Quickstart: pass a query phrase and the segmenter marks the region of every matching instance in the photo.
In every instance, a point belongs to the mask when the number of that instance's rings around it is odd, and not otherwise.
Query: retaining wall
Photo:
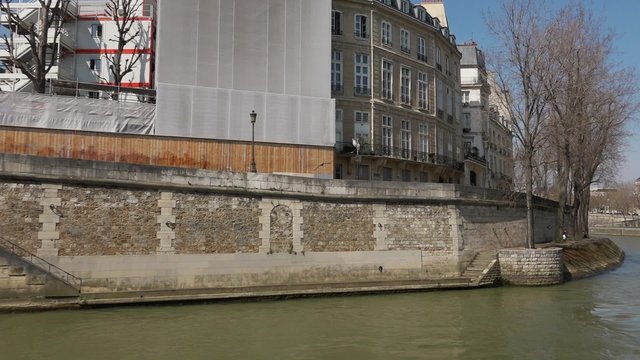
[[[300,284],[323,284],[357,281],[392,281],[457,277],[479,250],[524,245],[526,218],[523,202],[507,194],[449,184],[326,180],[259,174],[233,173],[1,154],[0,159],[0,202],[5,208],[0,214],[0,226],[7,230],[2,236],[83,278],[83,291],[103,291]],[[555,203],[536,198],[536,242],[548,241],[553,234]]]
[[[510,285],[538,286],[559,284],[563,282],[563,257],[561,248],[546,248],[542,249],[504,249],[499,251],[499,255],[500,271],[503,282]]]

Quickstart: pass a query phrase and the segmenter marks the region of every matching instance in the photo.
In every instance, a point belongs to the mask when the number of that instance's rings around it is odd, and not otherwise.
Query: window
[[[410,32],[404,29],[401,29],[401,42],[400,40],[401,47],[401,51],[402,51],[406,53],[410,53]]]
[[[445,57],[445,69],[447,74],[449,75],[451,74],[450,71],[449,57],[447,54]]]
[[[390,23],[382,20],[381,25],[381,38],[382,44],[391,46],[392,44],[392,28]]]
[[[369,124],[369,112],[356,111],[355,113],[354,130],[355,138],[359,141],[361,145],[364,144],[369,143],[369,135],[370,131]]]
[[[420,37],[418,39],[418,43],[417,56],[418,60],[425,62],[427,62],[426,47],[426,42],[424,38]]]
[[[410,12],[410,5],[408,1],[406,0],[400,0],[401,2],[401,11],[407,14],[411,13]]]
[[[443,155],[444,151],[444,134],[442,130],[436,130],[437,134],[437,154],[439,155]]]
[[[96,39],[101,39],[102,37],[103,28],[101,24],[92,24],[91,27],[91,36]]]
[[[336,144],[341,148],[343,144],[344,140],[343,139],[343,110],[341,109],[336,109],[335,112],[335,136]]]
[[[417,7],[417,16],[420,20],[424,22],[427,20],[426,16],[426,12],[423,8],[419,7]]]
[[[471,129],[471,114],[469,113],[464,113],[463,116],[463,128],[470,129]]]
[[[411,128],[410,121],[406,120],[402,120],[401,125],[401,142],[402,158],[410,158],[411,148]]]
[[[447,156],[451,158],[453,158],[453,150],[454,146],[453,139],[453,134],[451,133],[447,133]]]
[[[439,46],[436,46],[435,49],[435,59],[436,67],[439,69],[437,70],[442,70],[441,61],[441,50]]]
[[[342,35],[342,28],[341,21],[342,13],[338,11],[334,10],[332,12],[332,35]]]
[[[428,109],[428,75],[422,72],[418,72],[418,106],[423,109]]]
[[[382,66],[382,98],[390,100],[392,99],[392,93],[393,71],[393,64],[389,61],[383,59]]]
[[[88,97],[94,99],[99,99],[100,97],[100,92],[96,91],[89,91],[88,93]]]
[[[410,182],[411,180],[411,170],[407,169],[403,169],[402,172],[402,181],[405,182]]]
[[[341,51],[335,51],[335,49],[332,53],[331,76],[331,80],[332,92],[337,93],[342,92],[343,88],[342,73],[343,65],[342,63],[343,59],[343,55]]]
[[[335,168],[335,172],[334,177],[336,179],[342,179],[343,175],[342,164],[336,164]]]
[[[367,16],[358,14],[359,15],[355,15],[355,34],[354,32],[355,37],[360,38],[367,38],[368,36],[368,31]]]
[[[405,67],[401,67],[401,102],[405,104],[410,104],[411,100],[410,96],[411,74],[411,73],[410,69]]]
[[[454,103],[454,93],[452,89],[448,87],[446,87],[447,99],[447,114],[449,115],[453,115]]]
[[[427,123],[421,123],[419,126],[419,150],[422,154],[420,160],[423,161],[427,161],[426,156],[429,151],[429,142],[428,138],[429,134],[428,125]]]
[[[369,180],[370,176],[369,166],[367,165],[358,165],[357,178],[359,180]]]
[[[355,95],[369,95],[369,57],[367,54],[357,53],[355,55]]]
[[[383,181],[392,181],[393,179],[393,172],[392,168],[387,167],[383,167]]]
[[[392,152],[393,144],[393,135],[392,118],[389,116],[382,116],[382,151],[383,155],[387,155],[388,156],[393,155],[393,150]]]
[[[462,101],[463,103],[468,105],[470,101],[470,91],[463,91],[462,94]]]
[[[442,79],[437,79],[437,85],[436,94],[437,102],[436,100],[437,106],[437,108],[438,112],[442,112],[444,109],[444,96],[445,98],[444,89],[444,85]]]
[[[99,59],[90,59],[89,62],[89,68],[94,72],[98,72],[98,74],[101,70],[101,60]]]

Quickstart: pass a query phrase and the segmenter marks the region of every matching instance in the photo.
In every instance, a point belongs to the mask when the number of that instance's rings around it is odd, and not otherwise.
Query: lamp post
[[[252,141],[251,146],[252,156],[250,168],[250,172],[256,173],[257,172],[255,160],[255,125],[257,114],[254,109],[250,114],[251,121],[252,127]]]

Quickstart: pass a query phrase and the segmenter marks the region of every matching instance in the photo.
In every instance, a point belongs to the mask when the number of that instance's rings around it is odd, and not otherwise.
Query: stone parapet
[[[544,249],[505,249],[499,251],[499,256],[500,270],[502,279],[505,284],[520,286],[540,286],[561,284],[563,281],[563,257],[561,248],[546,248]]]

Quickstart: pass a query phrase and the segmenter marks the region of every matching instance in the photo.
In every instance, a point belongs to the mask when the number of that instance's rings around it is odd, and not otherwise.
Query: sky
[[[623,66],[635,68],[640,77],[640,21],[638,17],[640,13],[640,0],[583,0],[582,2],[596,14],[601,14],[602,21],[594,26],[601,26],[617,35],[613,45],[616,52],[620,57],[620,61]],[[450,31],[455,35],[458,43],[468,42],[474,39],[480,48],[490,52],[495,43],[486,25],[485,16],[488,12],[499,13],[502,0],[444,0]],[[628,182],[640,178],[640,115],[628,128],[631,135],[627,141],[625,150],[626,158],[620,169],[618,174],[613,174],[613,178],[617,178],[617,182]],[[557,9],[568,2],[567,0],[549,0],[548,4]],[[640,94],[637,99],[640,103]]]

